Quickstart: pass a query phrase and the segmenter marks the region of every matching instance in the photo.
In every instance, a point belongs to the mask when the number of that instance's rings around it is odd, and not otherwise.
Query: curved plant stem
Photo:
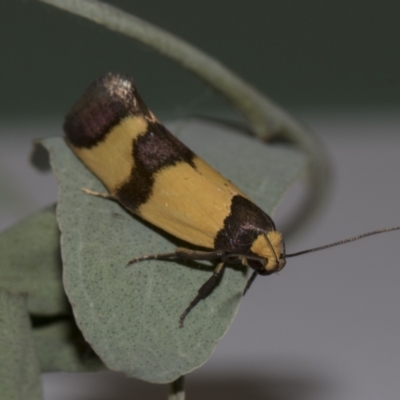
[[[328,194],[329,184],[329,169],[326,155],[318,141],[310,131],[264,95],[243,80],[219,62],[185,41],[170,33],[137,17],[112,6],[96,0],[39,0],[46,3],[88,19],[112,30],[133,38],[153,48],[172,59],[193,73],[222,95],[247,119],[251,129],[257,136],[264,140],[275,138],[287,140],[306,152],[310,160],[310,181],[312,185],[311,194],[308,202],[300,214],[301,216],[296,225],[302,223],[311,211],[315,211],[317,207]]]
[[[177,379],[169,384],[169,389],[168,400],[185,400],[184,381],[184,376],[182,376]]]

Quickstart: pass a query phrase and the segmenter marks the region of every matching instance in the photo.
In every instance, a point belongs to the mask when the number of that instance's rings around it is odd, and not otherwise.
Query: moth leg
[[[257,271],[254,271],[251,276],[248,280],[245,287],[243,294],[243,296],[246,294],[253,282],[257,276],[258,275]]]
[[[225,262],[223,261],[218,263],[212,275],[200,288],[196,297],[191,301],[189,305],[181,315],[179,319],[179,327],[182,328],[186,317],[193,308],[202,300],[203,300],[209,296],[217,284],[222,275],[225,266]]]
[[[171,253],[164,253],[156,254],[146,255],[129,260],[126,266],[128,266],[138,262],[149,260],[153,260],[160,259],[164,260],[175,259],[177,258],[175,252]]]
[[[102,193],[90,190],[90,189],[85,188],[81,188],[82,191],[87,194],[97,197],[99,197],[111,200],[115,200],[115,199],[111,194],[107,193]]]
[[[147,255],[132,259],[127,264],[127,266],[137,262],[148,260],[154,260],[158,259],[167,260],[181,259],[194,260],[213,260],[223,258],[225,253],[222,251],[195,251],[190,249],[180,248],[176,248],[175,252],[158,254]]]

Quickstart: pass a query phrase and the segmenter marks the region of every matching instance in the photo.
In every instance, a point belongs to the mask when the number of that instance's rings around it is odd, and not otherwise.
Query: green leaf
[[[0,237],[0,287],[12,293],[26,293],[29,312],[42,315],[53,315],[68,312],[68,302],[63,288],[61,279],[60,236],[55,216],[54,205],[26,219],[2,233]]]
[[[84,339],[81,333],[77,327],[72,317],[71,319],[59,321],[33,330],[36,349],[42,372],[52,372],[56,371],[71,372],[84,372],[100,370],[106,368]]]
[[[41,400],[41,384],[39,363],[37,359],[31,330],[29,315],[27,310],[26,299],[25,295],[12,294],[0,288],[0,398],[3,400]]]
[[[182,329],[178,328],[178,318],[210,275],[213,267],[198,264],[149,261],[126,267],[128,260],[141,255],[172,251],[176,245],[187,246],[129,214],[115,202],[85,194],[80,189],[84,187],[96,191],[105,192],[103,185],[90,173],[68,148],[62,139],[49,139],[43,142],[51,154],[52,166],[60,185],[57,213],[62,236],[62,254],[64,265],[64,283],[77,323],[86,339],[109,368],[152,382],[170,382],[200,366],[208,359],[217,343],[227,330],[237,311],[246,281],[245,271],[240,268],[227,268],[219,286],[189,314]],[[296,151],[279,147],[269,147],[247,137],[214,130],[208,125],[206,130],[186,132],[181,138],[209,163],[217,168],[257,201],[267,212],[271,212],[287,188],[304,170],[305,158]]]

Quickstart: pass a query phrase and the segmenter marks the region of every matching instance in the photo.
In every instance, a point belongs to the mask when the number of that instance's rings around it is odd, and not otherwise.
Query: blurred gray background
[[[226,1],[149,0],[145,1],[115,0],[109,3],[119,6],[180,36],[216,57],[281,104],[292,109],[303,108],[398,108],[400,101],[400,55],[398,42],[400,35],[400,1],[340,0],[329,2],[315,0],[269,1],[262,0]],[[0,101],[0,115],[2,119],[8,117],[62,115],[92,79],[109,71],[128,72],[134,76],[141,91],[156,110],[180,113],[179,108],[206,94],[207,89],[173,63],[160,57],[157,53],[127,38],[32,0],[2,0],[0,6],[0,46],[2,50],[0,69],[0,82],[2,94]],[[215,107],[211,102],[202,106]],[[196,111],[202,108],[196,104]]]
[[[300,118],[319,134],[331,158],[334,184],[330,199],[319,218],[305,232],[287,242],[288,252],[323,244],[370,230],[400,224],[400,193],[399,182],[400,160],[400,53],[400,3],[396,1],[349,0],[332,2],[311,1],[215,1],[151,0],[136,2],[120,0],[112,3],[177,34],[214,56]],[[399,233],[390,233],[324,252],[292,259],[278,276],[258,279],[244,300],[235,322],[208,363],[187,378],[189,399],[316,400],[392,400],[400,398],[400,327],[399,310],[400,298]],[[142,45],[83,20],[31,0],[1,0],[0,5],[0,45],[3,52],[0,63],[0,229],[4,229],[31,213],[56,200],[56,183],[51,174],[32,170],[28,161],[32,139],[60,135],[63,115],[92,80],[108,71],[121,71],[133,75],[145,100],[157,114],[168,119],[178,120],[193,113],[211,112],[223,115],[230,111],[219,98],[185,71]],[[115,372],[91,375],[47,374],[43,377],[45,400],[115,400],[166,398],[166,387],[132,380]],[[295,187],[288,194],[275,216],[278,227],[284,224],[301,194],[301,188]]]

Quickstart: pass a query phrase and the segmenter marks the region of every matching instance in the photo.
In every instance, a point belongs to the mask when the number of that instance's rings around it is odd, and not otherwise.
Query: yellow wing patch
[[[180,163],[174,166],[163,169],[156,174],[151,196],[147,202],[140,206],[138,214],[148,221],[158,226],[162,226],[164,230],[177,237],[186,241],[190,238],[190,242],[196,245],[208,248],[214,248],[214,240],[217,232],[223,228],[225,218],[230,214],[231,200],[234,195],[241,194],[240,190],[202,160],[197,157],[193,160],[197,169],[192,168],[188,163]]]
[[[92,148],[79,148],[70,144],[73,148],[75,153],[84,161],[86,166],[103,182],[111,194],[115,195],[117,188],[125,182],[130,175],[134,164],[134,159],[132,153],[132,148],[134,140],[140,135],[145,134],[148,124],[146,120],[143,116],[129,116],[125,118],[107,134],[104,140],[100,142]]]

